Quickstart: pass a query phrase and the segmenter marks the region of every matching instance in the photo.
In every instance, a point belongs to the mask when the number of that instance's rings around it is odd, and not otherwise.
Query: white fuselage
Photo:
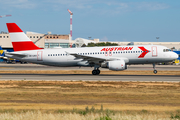
[[[75,54],[94,58],[98,58],[107,59],[107,62],[109,59],[118,60],[122,59],[124,60],[126,64],[146,64],[150,63],[167,62],[172,61],[172,60],[177,58],[177,54],[173,52],[169,51],[170,50],[166,47],[157,45],[137,45],[139,46],[133,45],[135,46],[118,46],[98,47],[91,47],[73,48],[69,48],[49,49],[45,49],[35,50],[23,51],[13,52],[16,53],[26,54],[26,57],[20,57],[9,55],[7,55],[7,57],[11,57],[22,61],[26,61],[28,62],[42,64],[46,65],[61,66],[88,66],[91,64],[88,64],[89,59],[84,59],[76,57],[70,54]],[[95,59],[93,62],[96,63]]]

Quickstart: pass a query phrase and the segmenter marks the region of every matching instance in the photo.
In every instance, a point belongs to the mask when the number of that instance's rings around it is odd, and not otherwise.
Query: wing
[[[77,59],[83,59],[83,61],[94,62],[100,62],[107,61],[107,59],[98,57],[87,56],[85,55],[81,55],[74,53],[67,53],[70,55],[74,56],[76,60]]]
[[[84,59],[81,61],[88,61],[90,63],[101,63],[105,61],[111,61],[123,59],[125,62],[126,63],[130,62],[129,61],[128,59],[123,57],[119,58],[120,57],[116,58],[118,57],[97,57],[84,55],[80,55],[75,53],[70,53],[66,52],[66,53],[75,57],[75,59]]]

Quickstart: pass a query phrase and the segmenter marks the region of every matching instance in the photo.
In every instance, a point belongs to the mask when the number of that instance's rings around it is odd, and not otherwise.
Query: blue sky
[[[15,22],[21,27],[23,31],[31,31],[41,33],[46,33],[50,31],[54,34],[70,34],[69,26],[70,22],[69,14],[67,9],[70,9],[73,13],[73,40],[79,37],[86,38],[90,37],[94,38],[98,38],[102,41],[114,41],[125,42],[123,41],[132,42],[156,42],[156,36],[161,38],[157,41],[164,42],[180,42],[180,0],[0,0],[0,15],[10,14],[13,16],[9,17],[0,18],[0,31],[7,31],[6,24],[8,22]]]

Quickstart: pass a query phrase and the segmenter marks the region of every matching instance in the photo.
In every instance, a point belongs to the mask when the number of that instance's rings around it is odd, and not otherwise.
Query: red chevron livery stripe
[[[137,58],[144,58],[145,55],[150,52],[150,51],[146,49],[143,47],[137,47],[143,51],[139,57]]]
[[[32,41],[23,41],[21,42],[12,42],[13,47],[14,51],[20,51],[33,50],[37,50],[42,48],[37,47]]]

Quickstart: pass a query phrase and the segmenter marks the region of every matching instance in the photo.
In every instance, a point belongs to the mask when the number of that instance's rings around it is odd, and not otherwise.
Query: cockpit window
[[[163,52],[167,52],[172,50],[171,49],[163,49]]]

